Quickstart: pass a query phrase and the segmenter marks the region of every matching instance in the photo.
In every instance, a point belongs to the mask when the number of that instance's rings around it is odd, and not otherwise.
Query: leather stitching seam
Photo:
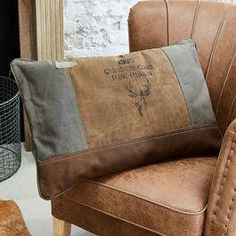
[[[220,96],[218,102],[216,112],[216,116],[219,112],[219,108],[221,100],[223,95],[224,89],[229,78],[230,73],[233,66],[234,61],[236,57],[236,52],[235,52],[230,64],[226,74],[226,76],[224,80],[223,86],[222,87]]]
[[[197,3],[196,7],[193,21],[192,25],[191,34],[190,32],[190,37],[191,39],[195,31],[196,21],[197,21],[200,4],[200,1],[198,0]]]
[[[233,196],[229,205],[229,209],[228,207],[229,212],[228,217],[227,215],[228,220],[227,224],[225,224],[226,231],[224,235],[226,236],[228,231],[228,226],[231,220],[232,216],[232,211],[236,197],[236,187],[234,190]]]
[[[218,27],[218,28],[213,44],[211,52],[209,61],[207,66],[206,77],[206,81],[208,81],[209,74],[210,70],[210,68],[212,64],[213,57],[216,51],[216,47],[221,33],[223,28],[224,27],[227,16],[230,9],[230,5],[226,7],[224,14],[222,17],[221,21]]]
[[[223,176],[221,182],[217,196],[217,200],[216,202],[215,209],[213,211],[213,215],[216,217],[217,213],[217,210],[220,209],[219,203],[221,199],[223,191],[225,185],[224,185],[228,175],[228,173],[230,166],[231,159],[234,154],[233,146],[236,144],[231,140],[230,149],[227,158],[225,167],[223,172]],[[211,223],[211,228],[210,232],[213,233],[213,229],[216,222],[215,223],[216,218],[215,221],[214,218]],[[230,217],[228,223],[224,225],[226,229],[226,232],[223,234],[226,236],[227,232],[227,228],[230,221]],[[229,206],[230,212],[231,213],[232,208],[233,207]],[[236,196],[235,195],[232,199],[234,202],[234,200]]]
[[[155,230],[153,230],[141,225],[130,221],[120,217],[116,216],[113,214],[106,212],[95,207],[93,207],[75,200],[67,197],[64,198],[66,198],[70,201],[71,201],[77,204],[84,206],[93,210],[97,211],[114,218],[124,221],[128,223],[136,226],[146,230],[150,232],[151,232],[162,235],[163,236],[168,236]]]
[[[225,128],[226,127],[229,125],[231,116],[233,112],[233,108],[236,100],[236,94],[235,94],[232,102],[230,108],[230,110],[227,121]]]
[[[232,211],[236,197],[236,188],[234,188],[233,195],[230,202],[228,210],[229,210],[228,216],[227,217],[228,221],[225,225],[225,230],[226,230],[224,234],[226,236],[228,231],[228,226],[231,220],[232,216]],[[232,151],[230,154],[230,158],[232,158],[234,156],[235,152],[233,148],[235,145],[235,144],[232,140],[232,147],[231,145]]]
[[[166,18],[167,22],[167,45],[171,44],[170,43],[170,41],[169,32],[170,32],[169,27],[169,5],[167,0],[164,0],[166,7],[166,16],[167,20]]]
[[[178,83],[180,89],[182,93],[183,98],[185,102],[185,106],[188,113],[188,116],[190,125],[192,125],[191,117],[189,109],[188,104],[185,93],[184,92],[183,87],[182,87],[176,71],[176,69],[173,64],[170,58],[167,54],[165,50],[162,48],[159,49],[164,53],[172,68],[175,75],[175,78]]]
[[[177,212],[182,214],[191,215],[200,215],[207,210],[207,205],[197,212],[189,212],[178,209],[167,205],[162,204],[158,202],[155,202],[144,197],[140,196],[139,196],[136,194],[132,194],[123,190],[118,189],[99,182],[96,182],[92,180],[87,180],[87,181],[96,185],[100,185],[100,186],[108,188],[118,192],[132,196],[138,199],[140,199],[150,203],[156,205],[160,207],[165,208],[174,212]]]
[[[53,158],[45,160],[37,160],[37,165],[42,166],[47,165],[56,162],[71,159],[79,157],[74,155],[80,155],[80,158],[86,157],[87,152],[88,153],[93,153],[97,151],[100,151],[111,150],[115,148],[127,146],[145,141],[158,139],[160,138],[173,136],[178,134],[181,133],[181,134],[193,132],[210,129],[218,129],[218,125],[211,126],[198,127],[196,128],[191,127],[188,129],[184,128],[183,130],[180,129],[176,130],[166,133],[165,134],[161,133],[155,136],[144,137],[137,139],[132,140],[117,144],[105,147],[98,148],[94,149],[90,149],[83,151],[76,152],[68,154],[55,156]]]

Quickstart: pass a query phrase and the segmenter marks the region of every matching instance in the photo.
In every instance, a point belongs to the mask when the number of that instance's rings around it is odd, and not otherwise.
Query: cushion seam
[[[192,126],[192,120],[189,118],[191,118],[189,108],[187,104],[188,104],[187,101],[183,88],[181,85],[180,80],[179,81],[178,76],[175,68],[171,60],[170,61],[170,57],[167,54],[163,48],[160,48],[165,55],[167,59],[170,64],[173,71],[175,75],[175,79],[177,80],[179,87],[182,93],[183,98],[185,102],[185,106],[188,113],[190,126]]]
[[[78,102],[76,98],[75,88],[73,86],[71,77],[70,73],[67,68],[64,68],[65,75],[66,77],[66,81],[69,87],[69,88],[73,94],[73,99],[76,106],[75,107],[76,112],[77,116],[76,115],[77,122],[76,124],[81,136],[80,137],[80,143],[82,147],[82,150],[88,148],[88,141],[86,135],[86,133],[84,129],[84,126],[80,112],[79,106]]]
[[[202,130],[207,129],[218,129],[218,127],[217,125],[214,125],[210,126],[205,126],[193,128],[192,127],[189,129],[180,131],[182,130],[180,129],[174,131],[178,131],[180,132],[175,132],[162,135],[159,134],[155,136],[147,137],[142,137],[141,139],[137,139],[122,143],[110,146],[99,148],[75,152],[69,154],[63,155],[54,156],[53,158],[50,158],[46,160],[37,160],[38,165],[43,166],[43,165],[47,165],[58,161],[62,161],[70,159],[77,158],[76,154],[80,155],[80,158],[86,157],[86,154],[90,153],[90,154],[98,151],[111,150],[115,148],[126,146],[136,143],[144,142],[144,141],[160,139],[160,138],[173,136],[177,134],[189,133],[189,132]]]
[[[155,230],[153,230],[139,224],[135,223],[123,218],[116,216],[113,214],[106,212],[95,207],[93,207],[83,203],[81,203],[75,200],[70,198],[67,196],[64,197],[68,199],[68,200],[80,205],[87,207],[94,210],[102,213],[106,215],[108,215],[112,217],[126,222],[133,225],[137,226],[146,230],[157,234],[161,234],[163,236],[168,236]]]
[[[140,196],[139,196],[136,194],[132,194],[126,191],[111,187],[111,186],[105,184],[99,183],[101,182],[96,182],[92,180],[86,180],[89,182],[93,184],[102,186],[103,187],[111,189],[118,192],[126,194],[130,196],[132,196],[139,199],[144,200],[152,204],[158,205],[160,207],[165,208],[174,212],[177,212],[182,214],[191,215],[199,215],[203,213],[207,208],[207,204],[200,210],[197,212],[190,212],[182,210],[166,205],[163,204],[158,202],[155,202],[144,197]],[[68,196],[67,197],[68,199]]]

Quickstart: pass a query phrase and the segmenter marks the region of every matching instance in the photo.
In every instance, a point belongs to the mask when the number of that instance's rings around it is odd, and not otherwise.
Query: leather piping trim
[[[233,151],[233,154],[231,154],[233,145],[235,145],[235,143],[231,138],[230,148],[227,154],[227,157],[226,162],[220,184],[219,189],[215,194],[217,194],[217,199],[214,210],[213,211],[213,215],[216,216],[217,214],[216,210],[220,209],[219,202],[221,200],[221,196],[224,191],[224,184],[227,178],[227,174],[230,167],[229,168],[230,161],[231,163],[231,158],[234,153]],[[211,223],[211,233],[212,233],[214,225],[216,222],[216,218],[215,220],[213,219]],[[228,221],[226,225],[225,223],[226,233],[225,231],[224,235],[227,235],[227,230],[228,226],[231,219],[232,218],[229,218],[229,222]],[[231,132],[231,135],[236,135],[234,132]],[[235,199],[235,193],[236,191],[234,191],[234,194],[233,199]],[[230,210],[230,207],[229,208]]]
[[[217,104],[216,115],[216,117],[219,111],[219,107],[221,99],[222,98],[224,89],[229,78],[230,72],[232,68],[234,62],[236,58],[236,52],[235,52],[231,62],[227,71],[227,73],[222,87],[220,96]]]
[[[225,126],[225,128],[229,126],[230,120],[233,110],[234,105],[236,100],[236,94],[235,94],[232,102],[230,107],[230,111],[228,117],[227,122]]]
[[[89,153],[93,153],[97,151],[104,150],[112,149],[114,148],[127,146],[134,143],[138,143],[149,140],[157,139],[170,136],[173,136],[180,133],[182,134],[191,132],[195,130],[214,129],[218,129],[218,126],[216,125],[212,125],[210,126],[196,127],[194,128],[192,127],[174,130],[167,132],[160,133],[157,135],[153,136],[149,136],[135,139],[121,143],[113,145],[97,148],[90,149],[82,151],[71,153],[63,155],[56,156],[50,159],[44,160],[37,160],[37,164],[40,166],[46,165],[52,163],[62,160],[64,161],[65,160],[76,158],[74,155],[76,154],[80,154],[80,158],[83,158],[89,151]]]
[[[166,16],[167,20],[166,18],[167,22],[167,45],[170,45],[170,38],[169,34],[170,36],[169,23],[169,5],[167,0],[164,0],[166,7]]]
[[[190,37],[191,39],[195,31],[196,23],[198,15],[200,5],[200,1],[198,0],[196,6],[194,17],[192,25],[191,34],[190,32]]]
[[[174,212],[177,212],[182,214],[191,215],[199,215],[206,211],[208,205],[206,204],[202,209],[197,212],[190,212],[178,209],[158,202],[155,202],[144,197],[139,196],[136,194],[132,194],[128,192],[115,188],[112,187],[108,185],[98,182],[91,180],[87,180],[87,181],[96,185],[99,185],[116,191],[122,193],[124,193],[130,196],[134,196],[134,197],[145,201],[159,206],[165,208]]]
[[[212,62],[216,49],[217,44],[219,39],[219,37],[225,24],[225,21],[228,15],[229,9],[230,11],[230,6],[227,6],[223,15],[217,31],[217,33],[215,37],[211,52],[210,56],[206,70],[206,75],[205,73],[206,81],[208,81],[208,80],[210,69]]]
[[[155,230],[153,230],[141,225],[130,221],[116,216],[112,214],[108,213],[96,208],[83,203],[81,203],[77,201],[66,196],[65,198],[66,198],[70,201],[74,202],[75,203],[91,209],[99,212],[112,217],[128,223],[130,224],[146,230],[153,233],[158,234],[160,234],[162,236],[168,236]]]

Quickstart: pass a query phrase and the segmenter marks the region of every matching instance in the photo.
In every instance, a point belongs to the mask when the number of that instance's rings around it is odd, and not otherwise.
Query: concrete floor
[[[52,236],[52,217],[50,211],[50,201],[46,201],[40,198],[38,192],[37,188],[36,175],[36,168],[34,159],[31,153],[27,152],[26,153],[22,147],[22,164],[18,172],[9,179],[4,181],[0,183],[0,199],[5,200],[13,200],[17,203],[21,210],[26,223],[28,228],[33,236]],[[87,232],[75,226],[72,226],[72,236],[92,236],[93,234]]]

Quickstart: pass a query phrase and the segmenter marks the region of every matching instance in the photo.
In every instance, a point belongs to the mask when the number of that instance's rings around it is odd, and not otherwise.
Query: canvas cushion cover
[[[84,178],[92,178],[150,163],[172,159],[178,156],[186,156],[218,152],[221,140],[221,134],[216,122],[204,76],[198,58],[194,42],[189,39],[167,47],[156,49],[150,49],[119,56],[111,57],[76,58],[64,62],[50,61],[32,61],[21,59],[14,60],[11,65],[13,73],[18,83],[30,124],[37,162],[39,185],[41,193],[44,198],[51,198],[70,188],[80,180]]]

